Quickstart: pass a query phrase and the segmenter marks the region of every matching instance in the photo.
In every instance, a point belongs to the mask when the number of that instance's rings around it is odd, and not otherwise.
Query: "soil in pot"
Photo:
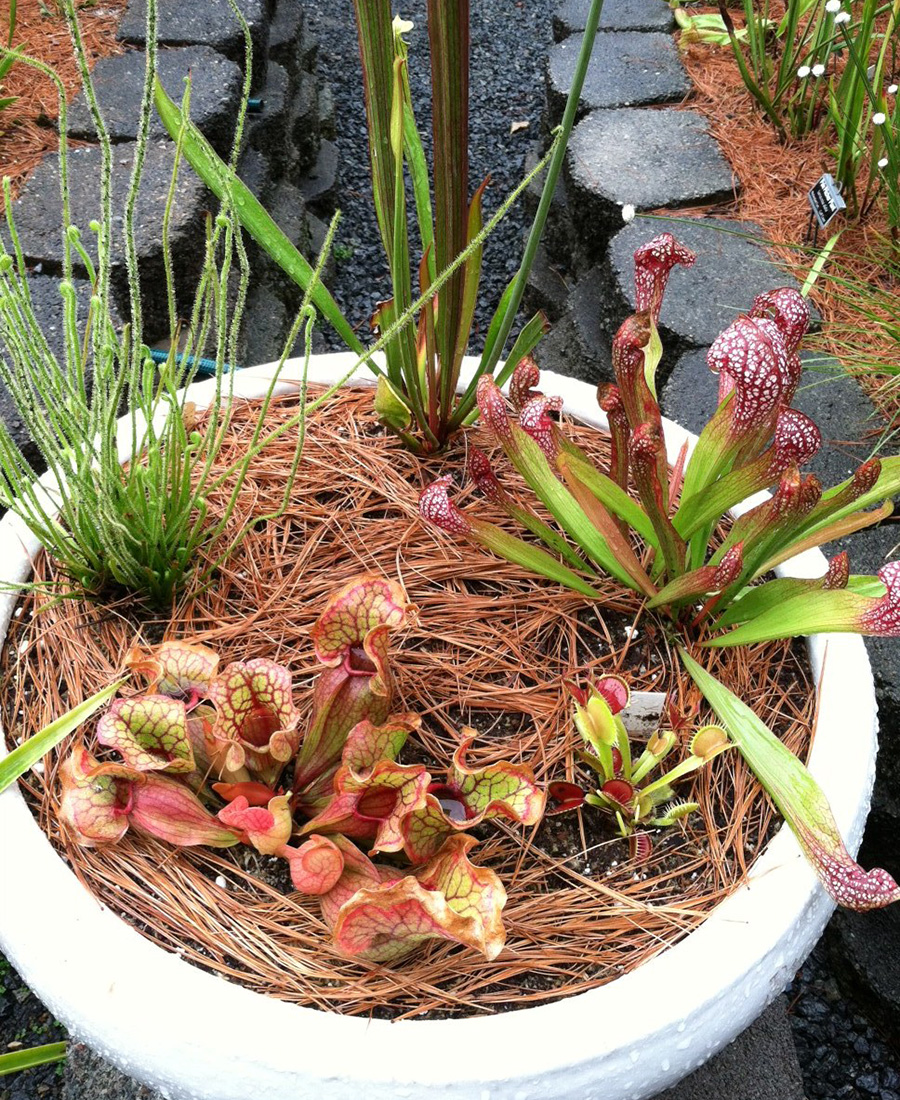
[[[422,526],[416,511],[417,489],[441,473],[461,475],[470,434],[461,434],[446,454],[424,465],[379,428],[371,406],[371,389],[343,391],[322,407],[308,423],[305,452],[290,506],[280,519],[259,523],[206,591],[188,594],[166,619],[151,616],[127,597],[109,602],[53,598],[52,588],[34,591],[19,604],[2,657],[4,728],[33,731],[112,679],[131,645],[187,635],[219,650],[224,661],[267,656],[291,666],[297,705],[308,712],[316,666],[308,633],[331,591],[359,572],[373,570],[401,580],[419,613],[393,644],[397,708],[419,712],[424,727],[406,756],[448,766],[463,723],[480,731],[471,759],[534,761],[539,780],[573,778],[576,738],[562,681],[585,667],[626,675],[635,690],[668,690],[681,706],[695,698],[660,629],[634,596],[611,581],[598,582],[607,597],[596,605]],[[44,829],[88,889],[157,943],[193,962],[261,993],[344,1013],[401,1016],[476,1014],[567,996],[614,979],[685,935],[740,882],[774,825],[769,805],[735,752],[725,754],[678,791],[701,809],[659,837],[650,860],[638,866],[606,818],[592,811],[549,819],[534,831],[493,823],[482,831],[475,859],[496,869],[510,894],[506,909],[507,947],[494,963],[444,943],[429,947],[395,969],[347,960],[333,950],[316,901],[292,892],[285,864],[244,851],[178,850],[132,835],[108,850],[85,850],[69,844],[56,823],[58,754],[25,782]],[[815,701],[800,645],[779,642],[742,652],[724,649],[706,657],[716,675],[756,708],[794,750],[806,753]],[[246,520],[277,510],[294,442],[287,432],[281,444],[255,462],[232,521],[232,535]],[[243,450],[254,429],[255,405],[237,404],[220,462],[225,467]],[[580,445],[597,455],[606,447],[602,434],[577,424],[571,428]],[[471,502],[484,517],[507,526],[499,509],[482,499]],[[285,399],[271,410],[272,424],[292,417],[297,405]],[[55,583],[52,564],[41,556],[36,578]]]

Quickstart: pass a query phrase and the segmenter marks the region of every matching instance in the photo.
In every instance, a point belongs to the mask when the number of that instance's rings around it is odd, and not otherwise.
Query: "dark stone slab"
[[[180,103],[184,90],[184,80],[190,74],[192,78],[191,103],[191,119],[219,153],[226,155],[231,146],[235,116],[241,93],[241,72],[236,64],[206,45],[160,50],[158,58],[158,76],[166,91],[176,103]],[[139,51],[129,51],[119,56],[100,59],[93,70],[92,77],[105,123],[114,142],[136,140],[145,70],[145,54]],[[96,141],[96,135],[85,95],[81,91],[69,111],[69,131],[72,138]],[[151,110],[150,135],[156,139],[168,135],[156,112]]]
[[[276,291],[271,288],[264,279],[255,283],[249,296],[242,335],[241,363],[248,366],[277,361],[281,354],[290,331],[293,318],[289,314],[287,307]]]
[[[296,80],[301,70],[302,39],[304,32],[304,6],[296,0],[279,0],[269,30],[269,57],[286,68],[292,79]]]
[[[674,18],[671,9],[660,0],[605,0],[600,21],[600,30],[670,31],[674,25]],[[592,0],[564,0],[553,16],[552,26],[555,41],[559,41],[573,34],[580,35],[584,30]]]
[[[298,187],[307,205],[318,211],[331,212],[334,207],[337,185],[338,163],[338,150],[336,145],[329,141],[322,141],[317,158],[309,173],[299,181]]]
[[[658,1095],[655,1100],[804,1100],[803,1081],[788,1019],[786,998],[781,996],[745,1031],[714,1058],[674,1087]]]
[[[296,152],[291,142],[289,133],[292,102],[290,79],[286,70],[277,62],[269,62],[265,85],[259,92],[263,102],[261,112],[246,116],[246,126],[248,145],[264,154],[271,167],[274,175],[279,176],[286,174],[296,161]]]
[[[145,337],[149,342],[168,331],[167,308],[159,288],[165,285],[161,231],[174,158],[174,146],[170,141],[149,142],[135,219],[135,234],[145,310]],[[14,215],[27,262],[41,265],[47,274],[59,274],[61,267],[61,218],[58,157],[48,155],[26,183],[14,205]],[[170,223],[171,250],[181,309],[188,310],[203,259],[204,225],[203,213],[212,203],[201,181],[192,171],[179,171]],[[96,263],[96,241],[87,224],[100,215],[100,147],[84,147],[68,152],[70,205],[72,221],[81,229],[84,246]],[[117,230],[112,241],[112,285],[117,304],[124,317],[129,312],[122,217],[133,161],[134,143],[123,143],[113,148],[113,206]],[[83,267],[76,263],[75,275],[86,276]]]
[[[606,326],[613,334],[624,319],[635,310],[633,251],[658,234],[669,231],[698,256],[692,268],[676,266],[671,273],[660,317],[660,330],[666,352],[670,358],[691,347],[708,346],[742,312],[746,312],[757,294],[782,286],[800,287],[795,280],[783,273],[771,260],[762,243],[766,239],[763,231],[755,223],[711,218],[638,220],[620,230],[609,244],[607,269],[610,285],[604,304]]]
[[[271,168],[269,162],[259,150],[248,147],[242,154],[237,166],[237,174],[239,178],[261,202],[265,206],[269,199],[273,186]]]
[[[610,236],[622,226],[621,211],[623,204],[630,204],[640,211],[669,207],[704,205],[732,199],[737,188],[737,180],[699,113],[692,111],[625,109],[593,112],[575,126],[567,153],[566,166],[570,202],[577,231],[598,254]]]
[[[600,324],[596,308],[596,271],[592,270],[581,278],[570,294],[566,313],[539,345],[535,353],[538,364],[543,368],[595,384],[613,379],[610,344]]]
[[[185,2],[181,0],[160,0],[158,7],[158,41],[160,46],[205,45],[223,54],[243,69],[245,58],[245,42],[242,28],[235,18],[228,0],[205,0],[202,4]],[[268,50],[268,27],[266,7],[262,0],[239,0],[239,6],[250,28],[253,51],[253,86],[258,89],[264,81]],[[146,43],[146,0],[130,0],[119,22],[118,38],[130,44],[143,47]]]
[[[599,108],[613,108],[675,102],[682,100],[690,90],[690,82],[682,64],[673,38],[669,34],[619,31],[597,33],[579,104],[579,113]],[[548,57],[547,80],[548,104],[551,121],[554,125],[560,121],[572,83],[581,41],[577,36],[551,46]]]
[[[691,350],[681,356],[660,389],[660,406],[664,415],[698,435],[717,407],[718,381],[706,363],[706,348]]]
[[[291,140],[296,151],[298,170],[304,173],[314,165],[320,152],[321,144],[320,136],[321,132],[318,81],[314,74],[303,71],[299,78],[293,104],[293,115],[290,125]]]
[[[65,1070],[64,1100],[134,1100],[163,1100],[162,1095],[122,1073],[82,1043],[69,1042]]]
[[[330,84],[326,81],[318,81],[318,126],[320,137],[333,141],[336,136],[336,110],[334,96]]]
[[[843,991],[853,998],[866,1015],[895,1046],[900,1046],[900,907],[896,905],[862,914],[844,910],[837,912],[829,925],[826,940],[830,962]],[[900,876],[894,845],[893,873]]]
[[[530,314],[542,309],[550,322],[555,323],[563,316],[569,301],[569,283],[561,271],[552,261],[545,246],[539,245],[527,282],[524,299],[526,308]]]
[[[568,269],[577,268],[579,255],[578,242],[574,238],[572,223],[569,210],[565,180],[560,173],[542,234],[542,244],[547,250],[549,256],[556,264],[563,265]],[[533,221],[543,193],[545,171],[531,180],[523,194],[522,200],[529,226]],[[523,176],[534,172],[542,154],[540,143],[533,143],[526,152]]]

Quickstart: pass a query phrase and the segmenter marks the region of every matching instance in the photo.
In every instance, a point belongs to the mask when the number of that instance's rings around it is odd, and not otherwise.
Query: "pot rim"
[[[0,877],[20,888],[4,892],[0,944],[25,979],[72,1032],[129,1073],[175,1100],[209,1097],[213,1081],[216,1100],[291,1100],[312,1090],[324,1100],[356,1097],[362,1085],[373,1100],[428,1094],[484,1100],[524,1100],[536,1096],[643,1100],[684,1076],[733,1039],[781,992],[820,935],[833,907],[789,829],[781,828],[752,867],[747,882],[713,910],[700,927],[638,969],[596,989],[547,1004],[476,1018],[395,1022],[345,1017],[268,998],[208,973],[155,946],[90,895],[51,846],[15,785],[0,795]],[[819,719],[809,766],[830,799],[836,821],[852,853],[859,847],[873,782],[877,724],[873,677],[862,638],[840,634],[808,639],[813,674],[820,686]],[[20,520],[9,512],[0,523],[0,560],[6,581],[26,579],[39,544]],[[563,410],[600,429],[607,426],[588,384],[544,370],[541,386],[564,399]],[[308,381],[329,384],[348,373],[357,358],[348,352],[311,357]],[[278,365],[266,364],[236,374],[234,391],[237,398],[261,397]],[[781,575],[818,576],[826,569],[824,555],[814,549],[778,567]],[[669,461],[697,438],[672,421],[664,420]],[[304,362],[286,361],[275,392],[297,392]],[[192,385],[189,396],[201,408],[213,398],[214,379]],[[0,593],[0,638],[4,636],[18,596]],[[372,377],[364,368],[348,381],[372,385]],[[854,752],[847,753],[843,730],[854,729]],[[478,361],[466,358],[461,387]],[[744,511],[760,500],[759,494],[735,511]]]

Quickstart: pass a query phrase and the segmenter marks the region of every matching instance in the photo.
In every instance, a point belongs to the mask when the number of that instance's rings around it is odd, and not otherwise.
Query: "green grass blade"
[[[287,275],[305,291],[313,281],[313,267],[286,236],[251,192],[239,179],[230,176],[228,168],[193,124],[187,119],[183,140],[184,157],[208,188],[222,201],[230,191],[234,197],[235,212],[242,225],[262,248],[280,265]],[[328,290],[321,282],[313,289],[312,303],[352,350],[360,354],[364,347]],[[177,140],[182,124],[181,109],[170,99],[157,79],[155,87],[155,102],[157,111],[170,136]]]
[[[0,792],[2,792],[68,735],[73,732],[111,698],[125,682],[123,678],[98,692],[26,740],[0,762]]]
[[[0,1077],[8,1075],[39,1066],[65,1061],[67,1044],[63,1041],[24,1049],[11,1051],[0,1056]]]

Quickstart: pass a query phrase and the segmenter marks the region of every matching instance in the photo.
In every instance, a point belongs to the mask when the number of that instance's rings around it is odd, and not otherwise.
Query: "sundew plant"
[[[61,0],[101,149],[100,204],[97,219],[84,228],[73,224],[70,214],[66,98],[60,78],[39,61],[16,53],[17,61],[35,67],[55,83],[59,98],[62,279],[65,361],[54,356],[34,308],[25,259],[16,230],[8,181],[4,184],[8,237],[0,255],[0,373],[48,472],[41,479],[5,424],[0,424],[0,503],[21,517],[44,544],[75,591],[96,594],[121,587],[157,606],[167,607],[192,578],[204,582],[241,536],[223,538],[250,463],[264,444],[263,421],[279,374],[277,369],[259,412],[256,434],[241,461],[224,472],[216,466],[232,406],[233,377],[226,364],[235,362],[250,273],[230,191],[226,187],[219,212],[207,220],[202,267],[188,320],[179,320],[169,229],[184,135],[178,134],[164,217],[161,226],[171,349],[167,362],[157,367],[146,344],[134,215],[146,156],[156,65],[157,0],[147,3],[147,62],[135,155],[121,219],[129,298],[126,323],[119,323],[110,285],[116,226],[112,196],[112,146],[93,89],[73,0]],[[214,358],[215,369],[207,416],[199,418],[186,393],[201,356]],[[308,347],[315,313],[310,303],[322,265],[320,259],[298,313],[282,361],[303,327]],[[86,273],[91,292],[86,320],[79,324],[76,266]],[[211,492],[224,488],[226,504],[214,518],[207,507]],[[297,467],[303,442],[304,388],[293,469]],[[244,101],[251,78],[248,35]],[[181,103],[185,119],[189,114],[190,83]],[[233,161],[240,146],[242,115],[235,135]]]

